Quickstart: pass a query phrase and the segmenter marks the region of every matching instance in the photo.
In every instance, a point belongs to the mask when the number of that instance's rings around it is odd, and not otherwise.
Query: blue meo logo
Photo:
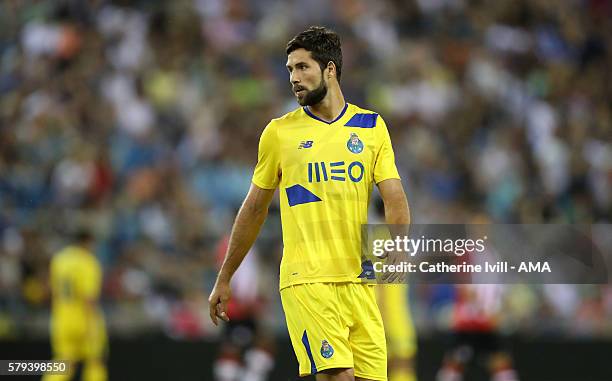
[[[311,183],[331,180],[334,181],[346,181],[347,177],[353,182],[360,182],[364,176],[365,168],[361,162],[357,161],[353,161],[347,165],[344,161],[340,161],[336,162],[312,162],[308,163],[308,182]],[[328,173],[328,165],[329,167],[329,176]]]

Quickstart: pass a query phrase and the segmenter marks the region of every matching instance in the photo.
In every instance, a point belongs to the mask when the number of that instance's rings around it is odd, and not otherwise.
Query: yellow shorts
[[[74,361],[79,361],[93,359],[100,359],[106,356],[107,348],[107,339],[105,323],[101,316],[97,316],[92,323],[92,328],[86,333],[81,330],[71,330],[68,325],[71,321],[63,322],[56,322],[56,324],[52,324],[51,333],[51,343],[55,359],[64,359]]]
[[[385,334],[381,317],[376,301],[373,285],[354,283],[309,283],[290,286],[282,289],[280,293],[291,341],[299,363],[299,372],[301,377],[334,368],[353,368],[356,377],[383,381],[387,381],[387,358]]]

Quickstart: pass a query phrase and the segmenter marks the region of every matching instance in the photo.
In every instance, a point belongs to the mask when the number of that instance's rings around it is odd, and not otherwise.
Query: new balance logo
[[[313,141],[302,141],[299,146],[298,149],[302,149],[311,148],[313,144]]]

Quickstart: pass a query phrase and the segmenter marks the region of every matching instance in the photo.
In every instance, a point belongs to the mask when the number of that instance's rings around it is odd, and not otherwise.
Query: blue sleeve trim
[[[350,127],[367,128],[371,128],[375,127],[378,115],[374,113],[362,114],[358,114],[353,115],[353,116],[344,126]]]

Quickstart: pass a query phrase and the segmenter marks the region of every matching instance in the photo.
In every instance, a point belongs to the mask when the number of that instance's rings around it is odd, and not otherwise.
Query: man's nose
[[[294,85],[299,83],[300,81],[300,80],[299,76],[293,73],[291,73],[290,78],[290,83],[294,84]]]

